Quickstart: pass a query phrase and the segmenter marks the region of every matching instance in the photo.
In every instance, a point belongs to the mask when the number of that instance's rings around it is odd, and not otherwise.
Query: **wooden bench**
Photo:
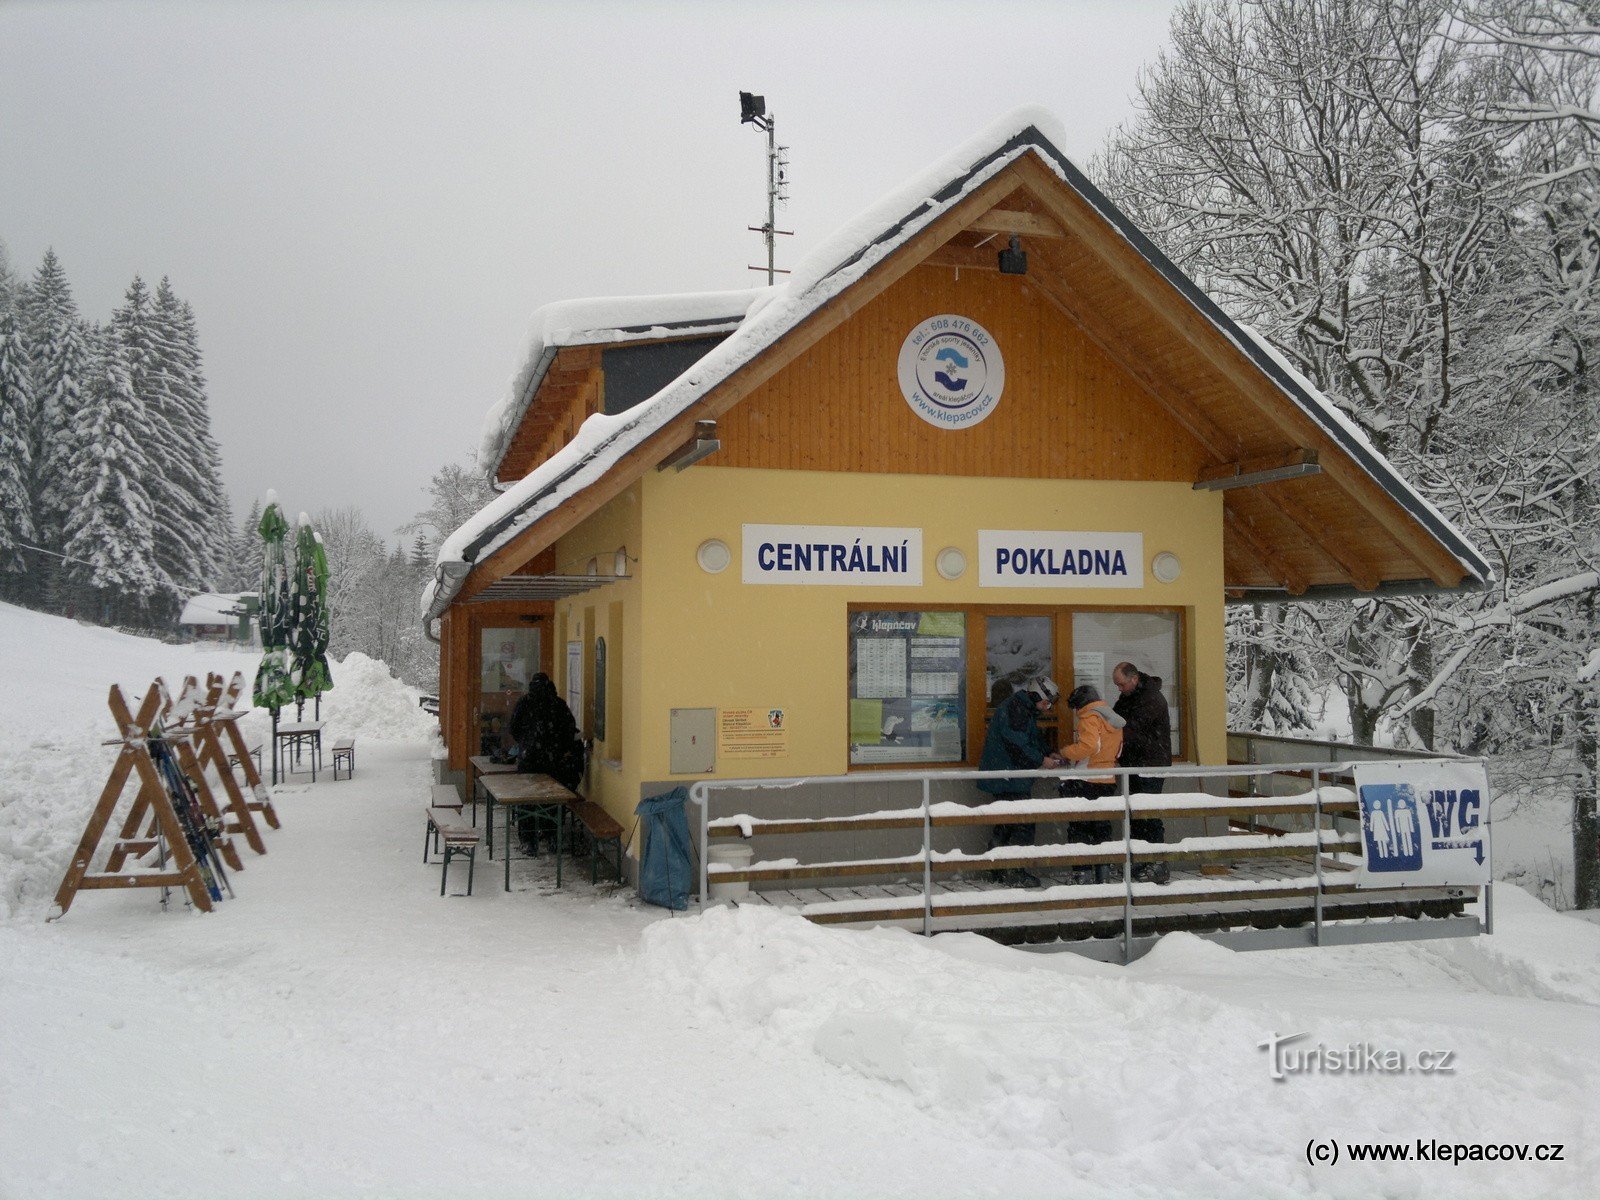
[[[262,748],[262,743],[258,740],[246,746],[246,753],[255,761],[258,775],[260,772]],[[240,756],[236,753],[229,753],[226,758],[230,766],[240,766]]]
[[[437,784],[432,786],[431,795],[431,806],[435,808],[452,809],[459,814],[464,807],[464,803],[458,786],[453,784]]]
[[[615,852],[614,867],[618,883],[623,881],[622,862],[622,827],[598,805],[588,800],[579,800],[568,807],[577,823],[581,824],[588,838],[591,867],[591,883],[596,883],[600,848],[603,843],[611,842]]]
[[[333,745],[332,752],[333,774],[336,782],[339,778],[339,772],[342,765],[347,777],[353,777],[355,745],[354,737],[341,740]]]
[[[468,856],[469,870],[467,894],[472,894],[476,850],[480,840],[478,831],[460,822],[460,808],[438,807],[430,806],[425,809],[427,820],[424,847],[424,864],[430,863],[430,842],[434,852],[442,851],[441,897],[445,894],[449,865],[452,858],[463,855]]]

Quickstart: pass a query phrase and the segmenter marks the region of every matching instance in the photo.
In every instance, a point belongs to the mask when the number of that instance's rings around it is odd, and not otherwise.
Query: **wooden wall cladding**
[[[1208,459],[1203,450],[1155,401],[1025,277],[927,265],[918,267],[730,411],[718,422],[723,448],[711,461],[720,466],[829,471],[861,471],[966,476],[1192,481]],[[951,430],[928,425],[909,408],[898,387],[897,360],[904,338],[920,321],[944,313],[963,315],[986,327],[1005,356],[1005,389],[994,413],[973,429]]]

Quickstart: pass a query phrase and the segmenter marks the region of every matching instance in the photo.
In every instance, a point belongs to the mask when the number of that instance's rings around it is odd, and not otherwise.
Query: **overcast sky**
[[[423,487],[434,469],[475,449],[483,416],[519,362],[529,314],[543,303],[572,297],[741,288],[765,281],[745,266],[765,261],[756,226],[765,218],[764,135],[738,122],[738,90],[763,92],[791,158],[792,200],[780,213],[782,267],[906,177],[1017,104],[1042,103],[1072,132],[1066,151],[1082,162],[1128,113],[1136,73],[1163,45],[1170,0],[1036,0],[1026,3],[557,3],[106,3],[0,0],[0,238],[24,278],[53,245],[87,317],[105,320],[136,273],[152,283],[164,274],[196,310],[226,481],[237,510],[273,486],[291,510],[356,504],[386,537],[423,505]]]

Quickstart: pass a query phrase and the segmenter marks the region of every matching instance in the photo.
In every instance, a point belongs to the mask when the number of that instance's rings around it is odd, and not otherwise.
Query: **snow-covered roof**
[[[1486,582],[1493,569],[1458,531],[1406,481],[1335,406],[1258,336],[1239,325],[1174,264],[1059,149],[1064,130],[1049,111],[1031,106],[1013,110],[881,199],[802,258],[784,284],[751,292],[711,294],[684,298],[686,304],[704,301],[703,314],[715,311],[708,295],[749,297],[744,318],[723,341],[656,394],[622,414],[595,414],[587,418],[572,441],[480,510],[439,547],[435,577],[421,599],[425,617],[440,615],[474,565],[602,477],[632,450],[861,278],[924,228],[1030,151],[1071,188],[1456,558],[1470,578]],[[555,337],[555,314],[538,323],[518,380],[547,367],[552,343],[541,339],[540,329]],[[593,304],[596,324],[615,329],[625,301],[579,302],[570,311],[585,312],[585,304]],[[511,396],[521,395],[514,379],[512,392],[490,412],[489,428],[504,429]],[[670,298],[648,298],[639,309]]]
[[[480,440],[479,460],[493,471],[499,464],[537,389],[561,347],[643,342],[731,332],[741,323],[753,304],[774,289],[763,287],[733,291],[582,299],[556,302],[541,307],[532,314],[518,368],[508,383],[504,396],[487,412]]]
[[[236,625],[242,605],[241,601],[247,597],[254,598],[257,593],[251,592],[222,594],[199,594],[188,599],[180,616],[179,623],[185,625]]]

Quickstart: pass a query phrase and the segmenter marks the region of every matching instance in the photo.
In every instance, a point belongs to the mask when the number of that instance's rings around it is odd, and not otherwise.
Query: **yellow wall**
[[[575,714],[586,737],[593,731],[593,660],[595,636],[605,636],[608,646],[608,737],[593,746],[588,797],[600,804],[628,829],[632,827],[631,813],[638,800],[642,766],[638,738],[629,734],[640,727],[641,663],[638,655],[642,581],[639,562],[631,561],[628,576],[556,604],[553,676],[559,695],[567,696],[566,642],[583,642],[585,713]],[[632,560],[642,559],[641,483],[627,490],[556,544],[556,574],[583,576],[592,557],[602,578],[613,576],[616,549],[624,547]]]
[[[956,478],[719,468],[702,465],[681,473],[650,473],[643,481],[642,610],[637,633],[629,632],[629,654],[643,670],[631,755],[645,780],[669,779],[669,712],[674,707],[786,709],[791,752],[787,760],[718,760],[716,776],[838,774],[847,771],[848,605],[879,602],[909,609],[951,604],[1180,607],[1188,610],[1189,695],[1200,761],[1224,762],[1226,729],[1221,496],[1180,483]],[[739,550],[742,523],[920,527],[923,531],[923,587],[744,585]],[[1147,584],[1142,590],[1074,588],[979,588],[977,540],[978,529],[1083,530],[1143,533]],[[696,548],[707,538],[720,538],[733,550],[734,563],[719,575],[706,574],[695,562]],[[946,545],[964,549],[969,565],[961,580],[945,581],[934,568],[933,557]],[[1164,549],[1178,554],[1184,568],[1177,582],[1160,585],[1149,572],[1149,560]]]

